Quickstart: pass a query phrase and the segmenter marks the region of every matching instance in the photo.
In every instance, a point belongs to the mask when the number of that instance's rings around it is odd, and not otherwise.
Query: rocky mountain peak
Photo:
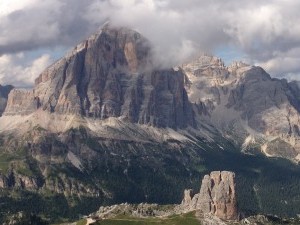
[[[204,70],[208,68],[221,69],[225,68],[225,65],[223,61],[219,58],[214,56],[206,55],[202,55],[188,63],[182,65],[182,68],[186,71],[188,71],[192,73],[197,73],[198,70]]]
[[[107,23],[98,31],[85,40],[80,43],[63,58],[59,60],[51,66],[46,69],[35,81],[36,85],[45,82],[50,78],[48,74],[55,74],[54,71],[67,61],[71,61],[83,54],[86,58],[86,62],[91,65],[105,61],[113,66],[114,69],[127,70],[131,73],[135,73],[145,68],[147,63],[151,59],[150,54],[150,43],[139,33],[125,27],[114,27]]]
[[[138,32],[122,27],[113,27],[107,24],[98,32],[75,47],[71,52],[48,68],[36,79],[34,89],[29,91],[15,91],[9,97],[8,104],[4,114],[8,115],[29,114],[42,110],[51,113],[76,115],[104,120],[110,117],[116,117],[126,121],[160,127],[185,127],[194,124],[193,112],[184,87],[184,75],[181,70],[168,69],[162,70],[154,70],[151,63],[151,48],[149,42]]]
[[[228,220],[234,220],[238,219],[238,212],[237,208],[235,175],[233,172],[225,171],[213,171],[209,175],[205,175],[202,181],[200,192],[193,196],[191,190],[185,190],[184,194],[184,198],[181,205],[184,208],[188,211],[198,210],[205,213],[213,214],[221,219]]]
[[[228,67],[229,71],[234,71],[240,68],[247,67],[251,66],[250,65],[242,61],[233,61]]]

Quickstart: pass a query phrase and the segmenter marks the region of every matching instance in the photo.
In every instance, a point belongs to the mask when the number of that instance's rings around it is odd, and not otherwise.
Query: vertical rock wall
[[[225,171],[214,171],[209,175],[205,175],[203,179],[201,184],[200,193],[196,194],[193,197],[191,190],[185,190],[184,194],[184,198],[182,202],[182,206],[189,211],[195,210],[199,210],[204,213],[210,213],[222,219],[227,220],[236,220],[238,217],[238,213],[236,197],[235,180],[235,175],[233,172]]]

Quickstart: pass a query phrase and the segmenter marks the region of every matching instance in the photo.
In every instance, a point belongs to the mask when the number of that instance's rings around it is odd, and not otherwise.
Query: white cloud
[[[15,52],[32,50],[45,47],[66,46],[73,45],[85,36],[90,33],[92,29],[96,29],[95,26],[85,20],[81,14],[82,10],[90,4],[88,3],[77,0],[76,1],[70,0],[45,0],[41,1],[27,0],[27,4],[16,4],[7,5],[4,13],[0,14],[0,54],[15,53]]]
[[[295,79],[299,80],[300,78],[300,47],[298,48],[294,48],[286,52],[277,52],[272,58],[256,63],[260,66],[264,68],[268,71],[275,76],[280,77],[286,77],[290,79]]]
[[[10,13],[15,11],[18,10],[25,8],[31,5],[37,1],[35,0],[21,0],[23,1],[17,0],[1,0],[0,5],[0,16],[4,16],[9,14]]]
[[[11,84],[17,87],[31,87],[35,80],[38,76],[46,67],[50,65],[51,61],[52,61],[50,55],[43,55],[35,59],[29,64],[25,65],[21,65],[20,61],[24,61],[24,53],[19,53],[15,55],[2,55],[0,58],[0,84]]]
[[[87,9],[86,18],[90,21],[100,21],[108,17],[113,24],[132,27],[137,30],[149,39],[153,44],[156,55],[156,61],[159,61],[166,66],[171,66],[181,62],[190,58],[201,51],[210,51],[217,47],[221,44],[228,41],[228,35],[224,32],[222,20],[217,9],[212,5],[202,5],[193,1],[195,5],[187,10],[178,10],[179,8],[172,8],[172,4],[180,1],[166,1],[150,0],[130,1],[115,0],[111,1],[98,1],[90,5]],[[191,1],[187,1],[187,4],[191,4]]]

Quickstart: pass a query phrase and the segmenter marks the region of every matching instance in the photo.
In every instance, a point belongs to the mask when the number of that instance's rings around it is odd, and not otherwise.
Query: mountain
[[[74,115],[103,120],[112,117],[120,117],[125,121],[132,123],[145,124],[158,127],[182,128],[194,124],[193,112],[183,85],[184,75],[182,71],[173,69],[157,71],[146,69],[151,67],[151,54],[149,44],[139,33],[123,28],[111,30],[107,24],[101,31],[79,45],[69,54],[44,71],[35,81],[35,88],[30,91],[14,91],[11,95],[4,115],[28,115],[38,110],[63,115]]]
[[[175,130],[196,129],[195,114],[184,87],[184,75],[181,69],[155,69],[152,64],[151,48],[149,42],[138,33],[126,28],[116,28],[106,25],[98,32],[74,48],[71,52],[48,68],[36,79],[35,86],[32,90],[13,89],[9,94],[6,108],[0,121],[0,188],[11,193],[2,195],[2,200],[7,203],[3,212],[32,209],[42,211],[53,218],[60,216],[67,217],[95,210],[99,205],[123,201],[139,202],[143,200],[173,202],[174,192],[181,192],[181,185],[173,191],[167,191],[167,187],[175,185],[176,180],[182,180],[182,187],[186,180],[190,180],[187,172],[183,170],[185,162],[176,163],[181,157],[181,146],[189,138]],[[26,200],[30,207],[24,208],[16,196]],[[174,176],[168,177],[173,168],[177,168]],[[161,189],[160,182],[164,187],[159,195],[153,193]],[[28,199],[32,199],[32,204],[28,203]]]
[[[14,87],[10,85],[4,86],[0,85],[0,116],[1,116],[6,107],[8,95],[9,93],[13,88]]]
[[[100,206],[123,202],[138,203],[143,202],[168,204],[179,202],[181,194],[185,187],[193,188],[198,187],[199,178],[213,170],[227,170],[235,172],[237,181],[237,201],[242,211],[249,215],[258,212],[292,216],[297,214],[300,209],[299,199],[300,173],[298,163],[298,123],[300,91],[297,83],[271,78],[262,68],[235,62],[228,67],[218,58],[204,55],[190,63],[167,69],[156,68],[153,64],[152,46],[141,34],[127,28],[114,27],[108,24],[101,29],[39,75],[32,90],[13,89],[9,94],[6,107],[0,119],[0,200],[4,203],[0,218],[6,217],[6,212],[33,211],[49,217],[54,220],[65,217],[74,217],[94,211]],[[282,188],[289,190],[282,193]]]
[[[235,62],[226,68],[220,58],[208,56],[203,56],[198,59],[188,64],[182,66],[187,78],[185,86],[188,92],[189,100],[197,106],[198,112],[202,115],[201,119],[207,121],[217,128],[227,137],[233,141],[245,152],[251,153],[255,152],[264,154],[269,157],[283,157],[298,162],[300,155],[299,139],[300,135],[299,128],[299,116],[300,104],[299,87],[296,82],[288,82],[284,79],[271,78],[261,67],[247,65],[241,62]]]
[[[9,121],[12,129],[18,128],[20,123],[16,123],[14,116],[20,115],[29,117],[30,127],[25,128],[24,132],[37,125],[52,132],[58,132],[82,125],[100,134],[98,126],[93,124],[101,122],[114,129],[127,129],[132,125],[142,133],[149,133],[144,131],[145,127],[170,128],[174,130],[194,128],[193,136],[203,136],[201,126],[211,125],[223,135],[232,140],[243,152],[254,153],[260,153],[270,157],[282,157],[297,162],[300,158],[299,131],[300,90],[296,82],[288,82],[284,79],[271,78],[261,67],[250,66],[240,62],[235,62],[227,68],[220,58],[205,55],[187,64],[172,69],[156,70],[152,64],[151,44],[137,32],[124,28],[111,28],[107,24],[103,29],[80,44],[71,52],[48,68],[36,79],[34,90],[22,90],[14,89],[9,97],[2,121],[5,127]],[[127,133],[118,135],[118,139],[136,139],[136,133],[129,137]],[[116,138],[114,133],[101,130],[102,136]],[[147,135],[138,138],[142,141],[146,141],[155,134]],[[66,116],[70,122],[65,123]]]

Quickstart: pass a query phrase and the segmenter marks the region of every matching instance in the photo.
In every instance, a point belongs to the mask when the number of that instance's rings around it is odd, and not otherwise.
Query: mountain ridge
[[[256,137],[255,145],[261,145],[259,151],[268,156],[276,156],[289,158],[294,161],[298,160],[299,149],[298,145],[299,141],[298,127],[299,105],[300,104],[298,94],[299,87],[293,82],[289,83],[284,79],[280,80],[275,78],[271,78],[262,68],[248,65],[241,63],[239,66],[235,65],[227,67],[217,57],[205,56],[202,59],[202,64],[198,61],[182,66],[189,80],[193,80],[192,84],[185,85],[191,102],[196,104],[204,113],[202,118],[215,126],[225,135],[232,136],[232,140],[236,138],[241,139],[238,145],[245,149],[249,139]],[[280,143],[286,143],[285,150],[287,154],[277,151],[272,151],[272,141],[277,139]],[[234,136],[228,132],[234,131],[233,127],[229,126],[235,126],[239,133]]]
[[[238,199],[242,204],[245,198],[252,199],[248,205],[243,205],[243,210],[249,213],[264,209],[264,212],[294,214],[299,207],[296,189],[300,175],[298,166],[299,156],[299,111],[300,93],[298,84],[272,78],[261,68],[238,62],[226,67],[220,58],[204,55],[189,63],[168,69],[152,68],[151,51],[148,41],[136,32],[126,28],[117,28],[105,26],[102,30],[80,44],[64,57],[45,70],[36,80],[35,87],[31,90],[22,90],[14,89],[9,93],[6,108],[0,119],[0,188],[3,193],[10,193],[8,197],[3,197],[9,207],[16,193],[36,198],[40,205],[52,204],[58,207],[64,206],[66,210],[50,211],[51,215],[69,216],[78,213],[80,204],[92,203],[82,211],[92,211],[100,205],[124,202],[138,203],[142,201],[164,203],[179,202],[178,196],[186,186],[195,187],[200,177],[207,172],[214,170],[230,170],[236,173],[245,189],[238,187],[241,194]],[[281,192],[278,176],[287,183],[290,194]],[[264,192],[270,184],[275,192],[270,196]],[[56,198],[61,199],[60,206],[50,202]],[[288,199],[288,205],[281,199]],[[273,209],[274,205],[283,207]],[[16,210],[19,206],[7,210]]]

